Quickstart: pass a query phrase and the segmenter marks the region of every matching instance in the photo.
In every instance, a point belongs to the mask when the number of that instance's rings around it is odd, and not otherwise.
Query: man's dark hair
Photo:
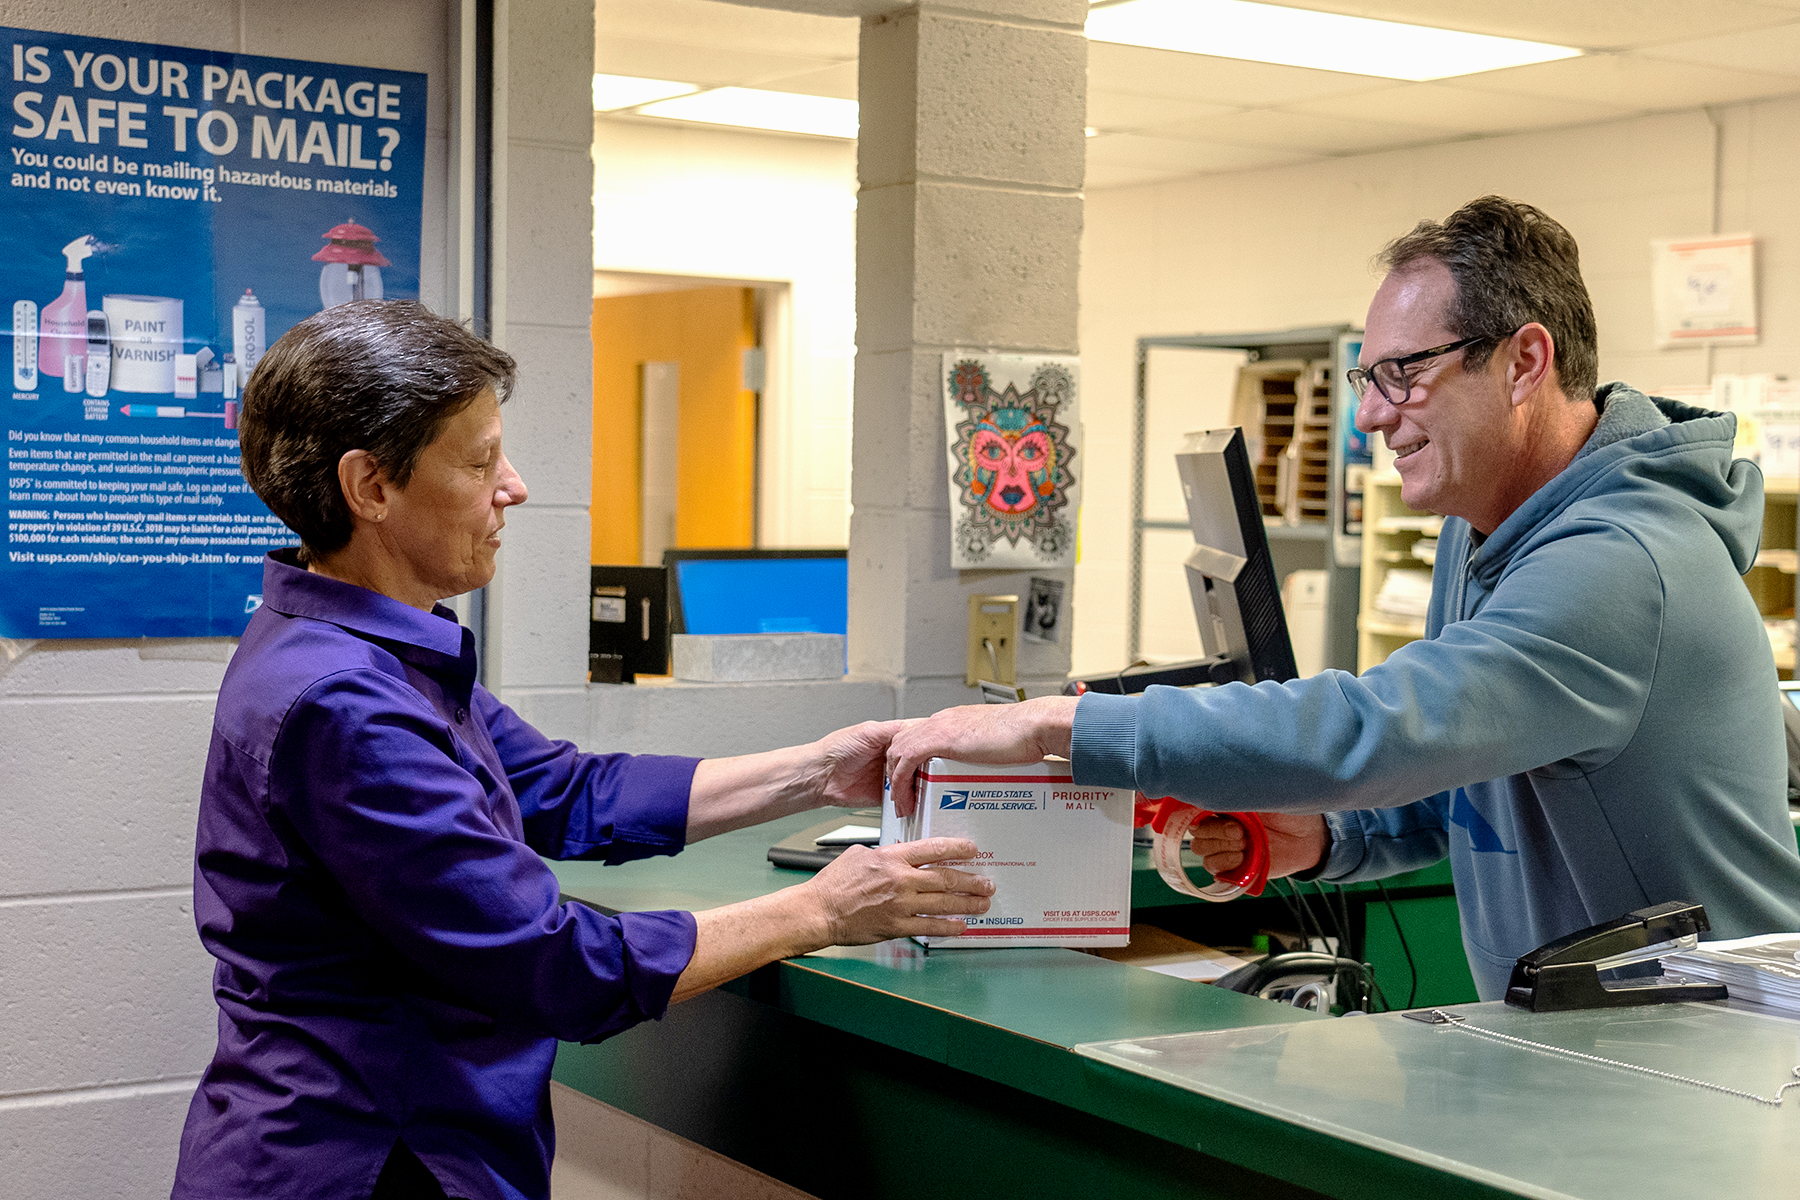
[[[450,419],[490,387],[502,403],[509,397],[517,369],[513,358],[463,327],[415,302],[369,300],[333,306],[296,324],[259,359],[244,389],[239,425],[242,472],[256,494],[301,540],[301,561],[312,561],[341,549],[350,542],[354,524],[336,472],[340,458],[350,450],[367,450],[385,476],[401,489],[409,483],[420,455]]]
[[[1581,276],[1577,243],[1562,225],[1530,204],[1490,195],[1469,202],[1442,222],[1425,220],[1384,248],[1377,261],[1388,270],[1401,270],[1424,259],[1438,260],[1452,273],[1457,296],[1446,316],[1446,326],[1460,337],[1482,338],[1464,351],[1464,364],[1475,371],[1484,366],[1500,342],[1526,323],[1537,322],[1549,330],[1555,346],[1554,363],[1563,392],[1569,399],[1593,401],[1597,385],[1597,330],[1591,300]]]

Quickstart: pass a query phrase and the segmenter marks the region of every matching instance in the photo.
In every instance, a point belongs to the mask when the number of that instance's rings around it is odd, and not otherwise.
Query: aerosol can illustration
[[[266,348],[265,336],[266,322],[266,311],[251,288],[246,288],[244,295],[232,309],[232,324],[233,354],[237,366],[238,386],[247,380]]]

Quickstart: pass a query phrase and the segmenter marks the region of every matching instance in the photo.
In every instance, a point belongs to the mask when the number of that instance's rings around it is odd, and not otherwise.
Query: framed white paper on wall
[[[1759,331],[1755,270],[1755,237],[1747,232],[1686,239],[1653,240],[1653,294],[1657,346],[1666,347],[1687,344],[1748,344],[1758,341]]]
[[[1074,434],[1079,428],[1079,360],[1071,356],[994,355],[954,350],[943,357],[944,404],[949,461],[949,497],[952,519],[952,567],[956,569],[1030,569],[1072,567],[1075,563],[1078,490]]]

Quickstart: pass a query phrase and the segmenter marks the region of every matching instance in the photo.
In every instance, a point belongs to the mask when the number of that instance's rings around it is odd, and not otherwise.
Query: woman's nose
[[[522,478],[503,454],[500,463],[498,490],[506,496],[503,505],[515,505],[525,503],[528,497],[528,490]]]

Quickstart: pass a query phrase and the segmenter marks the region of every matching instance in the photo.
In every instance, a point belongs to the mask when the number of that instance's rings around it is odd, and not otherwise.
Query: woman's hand
[[[1069,755],[1076,697],[1044,697],[1013,705],[974,705],[946,709],[926,719],[906,722],[887,748],[886,768],[898,814],[907,817],[914,807],[914,774],[933,756],[974,763],[999,764],[1036,763],[1047,755]]]
[[[987,912],[994,887],[992,880],[935,863],[973,859],[977,846],[964,839],[933,838],[874,849],[853,845],[809,881],[756,899],[695,913],[696,938],[693,956],[674,987],[672,1002],[686,999],[773,961],[810,952],[831,945],[861,945],[905,936],[958,936],[967,929],[959,917]]]
[[[1322,816],[1259,812],[1259,816],[1268,835],[1270,850],[1270,878],[1278,878],[1313,869],[1323,861],[1330,845],[1328,828]],[[1215,876],[1236,869],[1244,861],[1245,833],[1242,825],[1227,817],[1215,816],[1196,822],[1192,827],[1192,852],[1201,858],[1207,871]]]
[[[882,803],[883,758],[892,737],[908,723],[901,721],[871,721],[837,731],[811,743],[751,755],[703,760],[696,768],[689,796],[688,842],[827,805],[855,807]]]
[[[895,720],[866,722],[836,731],[810,745],[811,761],[804,775],[813,795],[811,807],[830,805],[845,807],[879,806],[882,800],[885,756],[892,738],[912,722]]]
[[[986,913],[995,886],[991,879],[933,863],[971,860],[977,851],[974,843],[963,839],[933,838],[878,848],[852,846],[800,888],[811,889],[825,923],[824,945],[859,945],[908,936],[959,936],[967,930],[959,916]]]

